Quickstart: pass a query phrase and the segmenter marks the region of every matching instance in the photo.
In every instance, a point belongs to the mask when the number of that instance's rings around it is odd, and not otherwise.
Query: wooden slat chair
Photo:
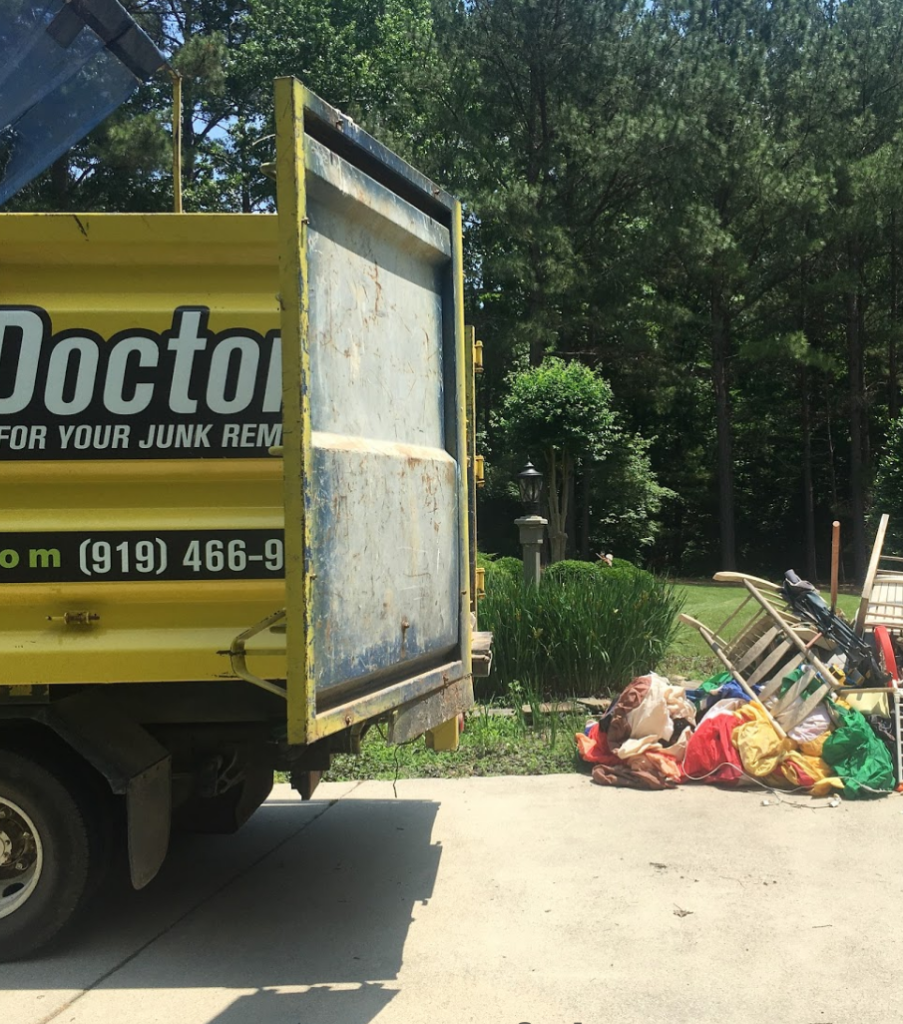
[[[680,620],[696,629],[734,678],[763,709],[781,737],[805,718],[832,688],[832,677],[818,654],[830,655],[830,642],[820,636],[811,624],[800,620],[783,602],[780,587],[766,580],[737,573],[723,572],[715,575],[715,581],[742,583],[747,595],[715,631],[688,615],[680,614]],[[812,673],[804,673],[800,681],[769,706],[769,701],[780,689],[783,679],[801,665],[807,665],[822,678],[821,684],[810,695],[804,693],[812,680]],[[724,637],[727,626],[739,619],[742,625],[728,641]],[[758,698],[752,688],[760,682],[764,686]]]
[[[899,635],[903,632],[903,558],[882,553],[889,516],[885,513],[880,520],[863,588],[854,630],[859,636],[879,625],[883,625],[892,633]]]

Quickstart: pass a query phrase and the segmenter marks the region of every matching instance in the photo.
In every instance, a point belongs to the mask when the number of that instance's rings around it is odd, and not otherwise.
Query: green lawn
[[[685,597],[683,610],[715,631],[743,598],[744,588],[735,585],[702,583],[685,583],[677,588]],[[708,648],[697,631],[685,625],[680,625],[676,640],[664,662],[657,669],[663,675],[679,675],[691,679],[705,679],[710,675],[721,670],[721,664]],[[848,619],[852,619],[858,609],[859,595],[841,594],[838,598],[838,606]],[[746,619],[739,617],[727,627],[725,639],[730,639]]]
[[[583,729],[588,717],[585,711],[539,715],[535,724],[528,724],[521,714],[502,715],[482,706],[468,713],[465,730],[456,752],[435,752],[427,748],[422,737],[410,743],[397,747],[386,744],[382,729],[371,729],[364,738],[360,755],[335,755],[323,781],[347,781],[364,779],[449,778],[507,775],[543,775],[588,770],[578,758],[573,734]]]

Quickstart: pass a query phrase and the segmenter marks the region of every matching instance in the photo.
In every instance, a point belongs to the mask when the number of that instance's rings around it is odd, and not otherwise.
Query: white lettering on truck
[[[42,344],[45,334],[45,324],[41,317],[35,310],[20,308],[0,309],[0,357],[2,357],[7,334],[19,332],[21,339],[17,369],[10,394],[5,397],[0,396],[0,415],[10,415],[19,413],[31,403],[34,394]]]
[[[277,415],[281,407],[281,350],[278,330],[264,336],[246,329],[230,329],[214,334],[207,329],[209,310],[204,307],[181,308],[174,310],[171,329],[160,335],[148,330],[123,331],[107,340],[85,329],[53,333],[50,316],[41,308],[0,306],[0,417],[45,412],[52,417],[73,417],[95,409],[116,417],[136,416],[153,409],[178,415],[201,415],[205,412],[233,417],[252,408],[265,415]],[[268,360],[263,376],[260,372],[262,358]]]
[[[140,368],[156,367],[159,362],[159,349],[152,339],[140,336],[124,337],[115,345],[110,353],[104,389],[103,402],[109,412],[119,415],[132,415],[144,411],[150,403],[153,395],[153,385],[149,383],[134,384],[132,398],[126,399],[124,394],[126,373],[130,356],[137,355],[137,360],[132,360]]]

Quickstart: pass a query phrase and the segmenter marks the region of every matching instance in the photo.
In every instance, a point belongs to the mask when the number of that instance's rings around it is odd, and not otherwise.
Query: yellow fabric
[[[736,714],[745,721],[733,731],[732,740],[737,749],[745,771],[755,777],[762,778],[772,774],[789,751],[793,750],[793,742],[788,739],[781,740],[759,705],[750,702]]]
[[[792,751],[786,757],[781,765],[781,770],[787,780],[794,786],[805,785],[808,789],[810,785],[809,779],[814,780],[815,785],[819,784],[831,775],[831,768],[822,758],[804,754],[799,751]],[[794,769],[798,767],[806,776],[802,778]]]
[[[821,758],[823,747],[826,740],[831,735],[831,731],[826,731],[819,736],[812,740],[797,743],[797,746],[801,753],[812,757]]]
[[[798,744],[788,737],[781,740],[761,706],[750,702],[736,714],[744,721],[733,733],[732,738],[746,772],[778,788],[809,787],[809,780],[815,780],[812,795],[820,795],[842,786],[841,780],[831,777],[831,769],[819,754],[829,733],[806,743]]]
[[[813,797],[821,797],[826,796],[833,792],[844,788],[844,783],[839,777],[833,776],[821,780],[814,785],[810,792]]]

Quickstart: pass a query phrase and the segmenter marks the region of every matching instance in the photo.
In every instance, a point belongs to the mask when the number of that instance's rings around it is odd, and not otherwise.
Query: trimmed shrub
[[[607,572],[604,585],[581,570],[570,578],[535,587],[501,573],[488,576],[486,597],[480,604],[480,627],[494,632],[494,659],[491,677],[477,683],[480,698],[504,694],[514,681],[545,697],[618,693],[635,675],[655,669],[672,643],[682,602],[673,586],[641,570],[634,574]]]
[[[578,579],[588,579],[598,581],[607,581],[615,579],[626,579],[641,578],[652,580],[652,574],[634,565],[627,560],[615,558],[611,567],[601,559],[593,562],[576,560],[564,560],[551,564],[544,569],[542,578],[544,583],[558,583]]]
[[[522,560],[511,556],[496,557],[495,555],[478,552],[477,557],[477,566],[484,569],[487,586],[492,578],[497,575],[503,575],[507,578],[519,580],[523,579],[523,565]]]
[[[522,560],[515,557],[506,556],[497,559],[491,564],[491,574],[501,574],[508,578],[519,581],[523,579],[523,564]]]
[[[543,570],[542,579],[543,585],[555,585],[572,581],[585,579],[598,581],[600,577],[599,567],[604,563],[575,560],[561,560],[548,566]]]
[[[619,578],[640,578],[653,579],[652,574],[628,561],[620,558],[614,558],[611,567],[601,561],[597,562],[597,567],[606,579]]]

